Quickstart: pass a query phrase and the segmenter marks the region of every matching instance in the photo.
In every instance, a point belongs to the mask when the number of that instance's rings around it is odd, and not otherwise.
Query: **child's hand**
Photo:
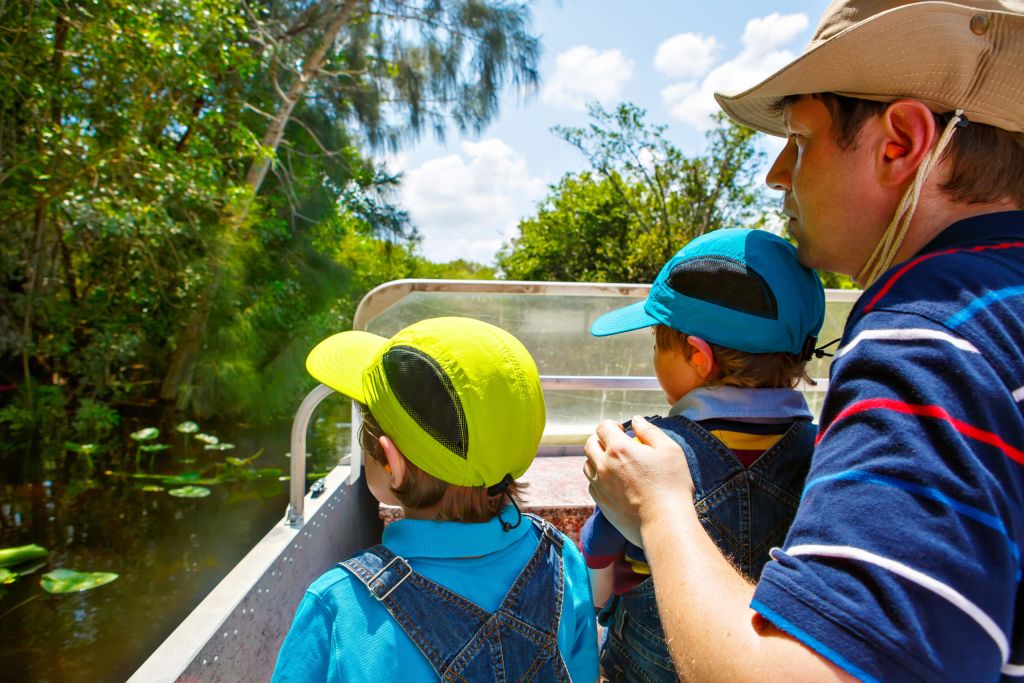
[[[585,445],[586,460],[584,472],[590,481],[590,493],[609,519],[629,541],[642,547],[640,531],[641,520],[653,511],[652,506],[662,505],[667,501],[692,501],[694,488],[686,459],[679,445],[658,428],[639,416],[631,421],[636,438],[629,438],[623,431],[621,425],[610,421],[601,421]]]

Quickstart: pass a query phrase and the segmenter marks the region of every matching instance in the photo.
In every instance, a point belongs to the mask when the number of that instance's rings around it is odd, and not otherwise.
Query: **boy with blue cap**
[[[402,507],[404,518],[386,527],[381,545],[358,552],[319,578],[308,589],[279,655],[273,681],[469,680],[543,681],[596,680],[597,674],[596,630],[586,568],[578,550],[545,520],[518,512],[519,478],[534,460],[545,423],[545,408],[537,367],[523,345],[506,331],[478,320],[451,317],[423,320],[404,329],[390,339],[357,330],[337,334],[316,345],[306,362],[312,376],[362,405],[361,442],[368,488],[380,502]]]
[[[798,264],[795,248],[780,237],[760,230],[725,229],[708,233],[688,243],[660,270],[647,299],[603,315],[592,325],[591,334],[605,336],[654,326],[654,369],[671,408],[667,417],[649,418],[683,447],[695,485],[695,504],[703,526],[725,556],[746,576],[755,580],[769,558],[769,549],[781,545],[798,505],[816,435],[811,412],[796,385],[803,378],[824,318],[824,290],[816,273]],[[581,546],[591,573],[596,605],[603,605],[599,618],[607,628],[601,647],[601,666],[609,680],[677,680],[658,616],[653,581],[642,549],[628,541],[597,508],[582,530]]]

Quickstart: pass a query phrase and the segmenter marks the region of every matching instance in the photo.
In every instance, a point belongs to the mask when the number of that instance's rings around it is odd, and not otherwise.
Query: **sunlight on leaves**
[[[168,449],[170,446],[166,444],[149,444],[145,445],[141,445],[140,450],[147,452],[156,452]]]
[[[211,493],[210,489],[200,486],[185,486],[185,487],[174,489],[167,491],[168,494],[175,497],[188,498],[203,498],[209,496]]]
[[[230,450],[235,448],[235,444],[225,443],[219,443],[215,444],[208,444],[204,446],[204,450],[212,450],[221,451]]]
[[[138,488],[144,492],[163,492],[166,490],[165,487],[157,485],[146,485]]]
[[[42,576],[40,582],[41,587],[48,592],[54,594],[63,594],[80,592],[92,589],[110,583],[120,577],[117,573],[103,572],[80,572],[68,569],[56,569]]]
[[[159,429],[152,427],[147,427],[134,432],[129,437],[137,441],[147,441],[155,438],[160,434]]]
[[[187,434],[193,434],[199,431],[199,426],[196,422],[192,421],[186,421],[177,425],[175,429],[180,433]]]
[[[215,445],[219,443],[219,438],[213,435],[208,434],[204,433],[194,433],[194,438],[208,445]]]
[[[47,549],[35,544],[30,544],[21,546],[11,547],[0,549],[0,567],[9,567],[33,560],[44,558],[48,555],[49,551]]]

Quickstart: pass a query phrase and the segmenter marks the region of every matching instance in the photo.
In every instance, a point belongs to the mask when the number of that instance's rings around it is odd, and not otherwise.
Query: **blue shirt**
[[[1024,212],[1005,212],[971,218],[951,225],[912,259],[890,270],[862,295],[851,314],[833,364],[816,447],[801,503],[784,547],[765,568],[751,605],[770,621],[861,680],[1020,680],[1024,673],[1024,594],[1021,590],[1021,547],[1024,531]]]
[[[378,601],[345,569],[335,567],[316,580],[309,588],[298,609],[292,626],[281,648],[273,678],[277,682],[401,680],[406,683],[438,680],[437,675],[421,653]],[[470,600],[488,612],[495,611],[538,545],[539,533],[526,519],[516,528],[505,533],[497,518],[480,524],[403,519],[386,526],[382,544],[406,559],[415,571]],[[562,657],[573,680],[590,682],[597,680],[598,668],[596,623],[587,572],[580,553],[567,538],[563,545],[564,595],[558,637]],[[515,519],[515,509],[507,506],[501,515],[506,519]]]

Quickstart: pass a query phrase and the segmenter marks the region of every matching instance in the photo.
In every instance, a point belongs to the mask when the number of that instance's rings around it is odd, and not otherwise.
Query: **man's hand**
[[[600,423],[585,445],[586,462],[584,466],[585,473],[590,483],[590,493],[607,517],[631,543],[642,546],[641,522],[650,519],[655,506],[681,502],[692,505],[694,487],[686,459],[679,445],[657,427],[638,416],[633,418],[632,425],[637,440],[626,435],[619,424],[607,420]]]

